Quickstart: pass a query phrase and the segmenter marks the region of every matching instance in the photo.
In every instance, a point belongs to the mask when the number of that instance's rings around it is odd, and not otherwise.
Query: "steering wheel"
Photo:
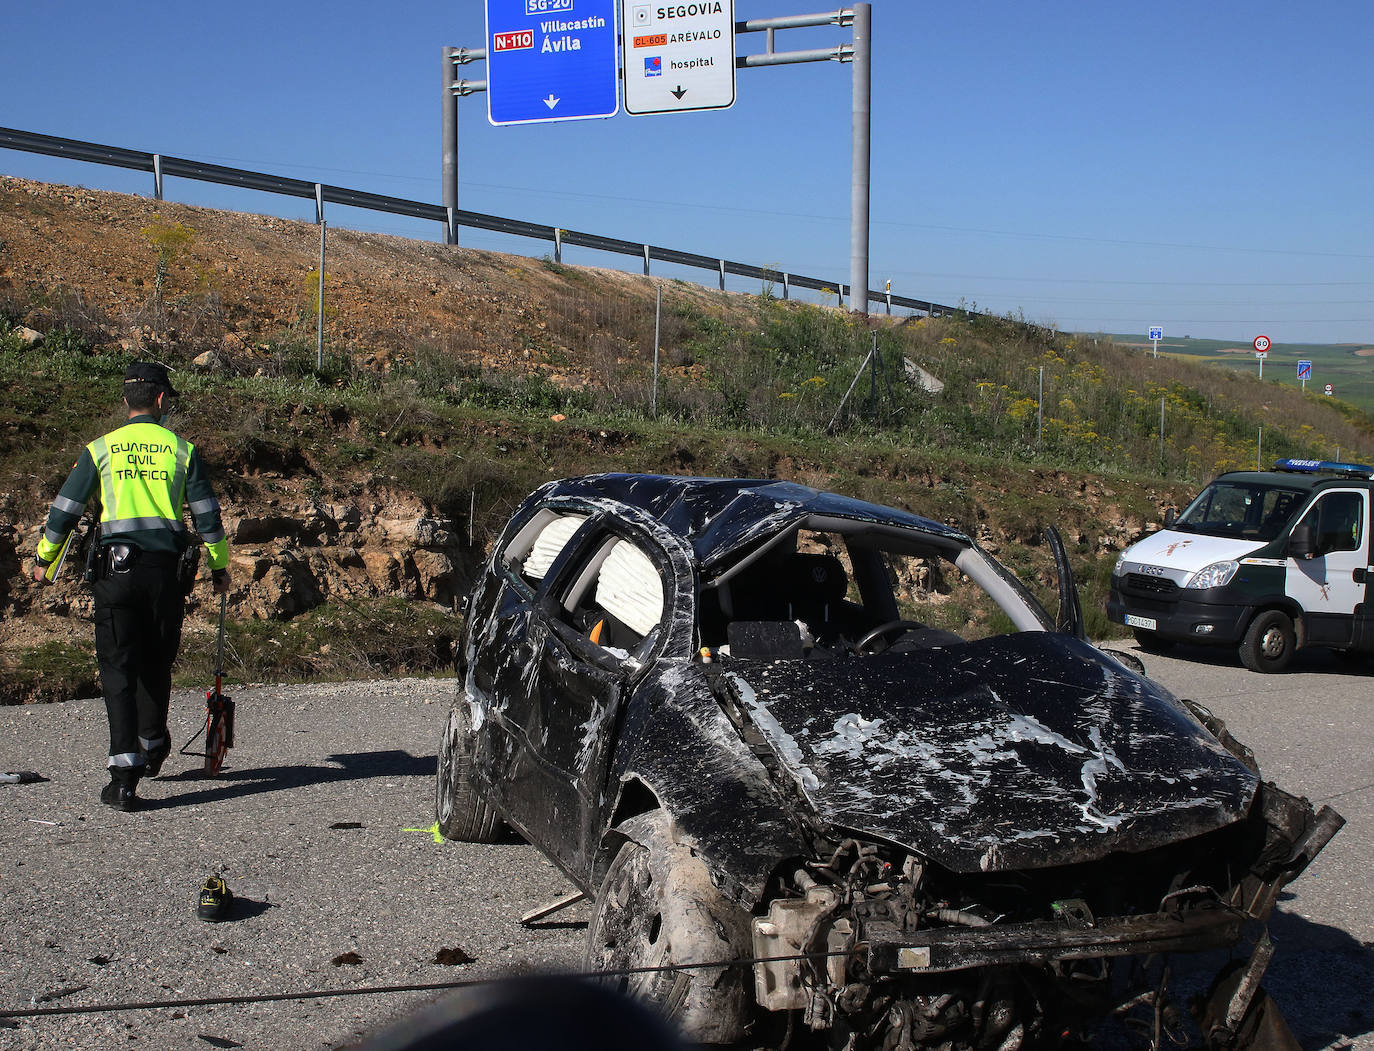
[[[879,625],[868,632],[854,645],[858,653],[863,654],[870,652],[870,645],[880,638],[884,637],[899,630],[903,631],[924,630],[926,625],[912,620],[902,619],[897,619]]]

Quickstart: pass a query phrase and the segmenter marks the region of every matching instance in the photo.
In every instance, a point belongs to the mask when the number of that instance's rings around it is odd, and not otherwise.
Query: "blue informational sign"
[[[1311,378],[1312,366],[1311,360],[1299,360],[1297,364],[1297,375],[1300,380],[1305,380]]]
[[[619,111],[616,0],[486,0],[488,117],[492,124],[501,125],[611,117]]]
[[[1163,332],[1162,327],[1151,327],[1149,330],[1149,336],[1150,340],[1154,341],[1163,340]]]

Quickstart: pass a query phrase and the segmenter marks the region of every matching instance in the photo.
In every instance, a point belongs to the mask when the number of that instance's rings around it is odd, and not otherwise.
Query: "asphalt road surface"
[[[0,770],[33,770],[47,779],[35,784],[0,784],[0,1010],[136,1004],[474,981],[532,970],[579,968],[587,907],[581,903],[528,930],[517,918],[571,889],[537,851],[515,839],[489,846],[435,843],[431,832],[435,750],[453,687],[449,681],[407,680],[387,683],[232,688],[238,707],[238,739],[220,776],[206,780],[196,759],[172,755],[161,777],[139,787],[149,806],[136,814],[117,813],[97,803],[107,739],[103,707],[98,700],[0,709]],[[1176,692],[1207,704],[1258,755],[1264,776],[1340,811],[1350,823],[1285,897],[1271,930],[1279,949],[1267,982],[1305,1048],[1374,1048],[1374,891],[1364,866],[1374,857],[1374,677],[1316,657],[1284,676],[1256,676],[1229,659],[1201,652],[1178,659],[1143,655],[1149,672]],[[210,1005],[184,1004],[0,1020],[0,1049],[242,1047],[327,1051],[350,1046],[443,994],[423,991]],[[238,898],[231,921],[212,925],[195,918],[196,893],[207,874],[221,873]],[[174,697],[173,729],[179,746],[200,722],[204,702],[192,693]]]

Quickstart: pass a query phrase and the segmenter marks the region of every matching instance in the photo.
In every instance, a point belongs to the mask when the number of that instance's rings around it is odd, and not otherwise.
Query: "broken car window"
[[[519,572],[529,582],[536,585],[542,580],[557,557],[577,530],[588,519],[586,515],[564,514],[545,510],[517,535],[505,553],[506,563],[514,565],[523,558]]]

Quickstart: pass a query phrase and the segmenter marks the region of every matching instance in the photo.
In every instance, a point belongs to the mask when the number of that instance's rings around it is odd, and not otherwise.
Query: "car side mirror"
[[[1295,526],[1290,535],[1287,547],[1287,554],[1296,559],[1306,559],[1312,557],[1315,550],[1315,539],[1313,527],[1308,523],[1304,522]]]
[[[1177,511],[1173,506],[1166,509],[1164,516],[1164,523],[1166,528],[1172,528],[1177,520]]]

